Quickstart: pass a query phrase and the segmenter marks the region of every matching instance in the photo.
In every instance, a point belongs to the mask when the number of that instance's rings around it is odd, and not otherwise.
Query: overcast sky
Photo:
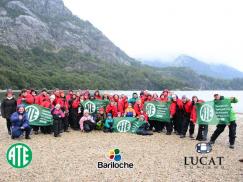
[[[99,29],[113,42],[130,56],[136,58],[170,60],[181,54],[186,54],[194,57],[206,62],[217,63],[222,63],[230,65],[243,71],[243,0],[64,0],[65,4],[73,13],[82,19],[90,21],[93,25]]]

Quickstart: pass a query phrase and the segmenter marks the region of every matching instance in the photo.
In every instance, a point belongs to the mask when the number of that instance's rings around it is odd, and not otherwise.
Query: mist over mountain
[[[165,62],[162,60],[156,59],[158,60],[142,60],[143,63],[147,65],[158,67],[186,67],[201,75],[203,75],[216,78],[227,79],[239,78],[243,78],[243,72],[240,71],[232,67],[222,64],[212,64],[206,63],[190,56],[184,55],[180,55],[173,61],[169,62]]]

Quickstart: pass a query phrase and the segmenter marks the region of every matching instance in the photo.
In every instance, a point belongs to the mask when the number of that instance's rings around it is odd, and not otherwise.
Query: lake
[[[190,98],[195,95],[199,97],[197,98],[204,100],[204,101],[208,101],[213,100],[213,96],[215,93],[219,93],[219,94],[224,96],[229,97],[233,96],[238,98],[239,100],[240,101],[236,104],[232,104],[235,110],[236,111],[242,113],[243,113],[243,91],[172,91],[180,97],[182,97],[182,95],[186,95],[189,99]],[[121,95],[119,94],[124,94],[128,96],[129,98],[131,97],[133,92],[137,92],[139,95],[140,91],[127,91],[113,90],[111,91],[107,91],[108,93],[115,94],[115,93]],[[5,92],[0,91],[0,100],[1,98],[1,101],[5,94]],[[150,91],[150,93],[157,93],[159,96],[161,93],[161,91]],[[105,91],[101,91],[102,94]]]

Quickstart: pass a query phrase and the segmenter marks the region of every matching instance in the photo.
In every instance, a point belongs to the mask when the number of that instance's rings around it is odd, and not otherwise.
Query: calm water
[[[233,104],[234,109],[238,112],[243,113],[243,91],[174,91],[174,93],[178,95],[180,97],[183,95],[185,95],[190,98],[195,95],[199,97],[199,99],[205,100],[206,101],[213,100],[213,96],[215,93],[219,93],[219,94],[224,96],[229,97],[233,96],[238,98],[239,100],[240,101],[236,104]],[[108,93],[113,94],[124,94],[128,96],[129,98],[131,97],[133,92],[137,92],[139,95],[140,91],[116,91],[112,90],[114,91],[107,91]],[[1,101],[5,94],[5,93],[0,91],[0,99]],[[161,93],[161,91],[150,91],[150,93],[157,93],[159,96]],[[102,90],[101,93],[103,92]]]

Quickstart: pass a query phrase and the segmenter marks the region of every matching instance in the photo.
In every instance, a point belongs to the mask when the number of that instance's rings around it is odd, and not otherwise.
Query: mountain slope
[[[29,49],[38,46],[42,46],[57,51],[63,48],[73,48],[82,53],[88,53],[102,60],[116,62],[120,62],[129,65],[135,61],[117,47],[100,31],[93,26],[90,22],[81,20],[70,12],[64,5],[63,0],[21,0],[17,1],[9,0],[1,0],[0,19],[0,44],[12,47],[16,49],[19,48]]]
[[[147,65],[158,67],[162,67],[161,68],[170,66],[173,67],[186,67],[191,69],[197,73],[201,75],[203,75],[216,78],[227,79],[239,78],[243,78],[243,72],[240,71],[232,67],[226,65],[220,64],[208,64],[204,62],[198,60],[192,57],[185,55],[181,55],[174,60],[175,61],[170,62],[166,62],[159,60],[143,60],[142,62]]]
[[[17,1],[9,0],[0,0],[0,7],[0,89],[8,88],[19,89],[31,87],[39,89],[45,87],[49,89],[57,87],[64,89],[75,89],[79,88],[84,89],[125,89],[123,90],[142,89],[161,90],[165,88],[174,89],[242,89],[243,85],[241,80],[220,80],[208,77],[202,76],[187,68],[177,67],[157,68],[143,65],[128,56],[116,46],[96,28],[87,21],[83,21],[73,15],[64,5],[62,0],[21,0]]]

